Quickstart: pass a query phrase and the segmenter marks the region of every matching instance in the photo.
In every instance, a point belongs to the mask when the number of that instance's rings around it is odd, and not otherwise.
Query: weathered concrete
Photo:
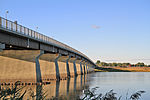
[[[71,77],[75,76],[76,70],[76,66],[73,65],[75,65],[74,62],[76,59],[77,58],[70,58],[69,61],[70,74]]]
[[[40,57],[40,63],[41,67],[42,77],[43,80],[54,79],[60,79],[58,78],[62,79],[67,78],[67,74],[66,63],[66,59],[68,59],[68,57],[66,56],[61,56],[58,54],[44,54],[44,55]]]
[[[36,82],[36,62],[35,64],[36,57],[38,57],[41,52],[39,51],[41,50],[27,50],[29,51],[25,50],[6,50],[1,52],[0,53],[0,69],[1,69],[0,71],[1,75],[0,73],[0,78],[1,82],[8,82],[6,81],[11,82],[19,81],[26,82]],[[38,75],[40,72],[40,71],[38,68],[37,71]]]
[[[80,75],[81,75],[81,70],[82,72],[81,67],[82,67],[80,62],[83,60],[76,60],[76,64],[77,74]]]
[[[79,60],[76,58],[72,58],[68,56],[63,56],[59,54],[56,54],[44,53],[44,51],[40,50],[5,50],[1,52],[0,53],[0,76],[0,82],[13,82],[17,81],[28,82],[43,82],[58,79],[65,79],[71,76],[76,76],[83,73],[86,74],[88,68],[86,68],[87,63],[81,60]]]
[[[68,62],[71,57],[72,56],[69,56],[66,61],[66,65],[67,73],[67,77],[70,77],[70,72],[69,63]]]

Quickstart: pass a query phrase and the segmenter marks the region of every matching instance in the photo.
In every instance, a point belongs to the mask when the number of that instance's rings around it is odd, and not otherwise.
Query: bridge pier
[[[75,58],[74,62],[73,60],[74,70],[74,75],[77,76],[78,74],[77,73],[76,62],[77,58]]]
[[[87,67],[88,65],[90,69],[90,66],[87,62],[80,60],[76,58],[71,58],[71,56],[63,56],[60,54],[54,54],[46,53],[42,50],[4,50],[0,52],[0,82],[2,81],[4,82],[9,81],[16,82],[14,81],[31,82],[35,83],[37,82],[41,82],[53,80],[58,79],[65,79],[68,77],[72,76],[76,76],[80,74],[84,74],[88,73],[88,69]]]
[[[83,75],[83,73],[82,64],[83,60],[81,60],[80,65],[81,75]]]
[[[58,79],[59,81],[60,77],[59,68],[58,64],[58,60],[61,56],[61,54],[58,54],[58,55],[55,60],[56,73],[56,79]]]
[[[66,65],[67,73],[67,77],[70,77],[70,72],[69,63],[68,62],[71,57],[70,55],[66,61]]]
[[[86,72],[88,75],[88,64],[86,62]]]
[[[86,61],[83,61],[83,71],[84,69],[83,74],[86,74]]]
[[[37,83],[42,82],[41,71],[39,60],[39,57],[43,55],[44,53],[44,51],[40,51],[40,54],[35,58],[36,68],[36,81]]]

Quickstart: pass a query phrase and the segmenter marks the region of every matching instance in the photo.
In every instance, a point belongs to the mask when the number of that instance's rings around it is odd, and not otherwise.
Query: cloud
[[[101,26],[93,25],[92,24],[92,28],[97,29],[101,28],[99,27]]]
[[[150,59],[131,59],[134,60],[148,60],[149,62]]]

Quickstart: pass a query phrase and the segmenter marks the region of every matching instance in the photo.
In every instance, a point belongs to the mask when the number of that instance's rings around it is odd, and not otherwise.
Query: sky
[[[132,63],[143,62],[146,64],[150,64],[150,0],[0,0],[0,16],[6,18],[6,11],[10,11],[8,12],[7,17],[9,20],[16,21],[20,24],[27,27],[53,38],[70,46],[74,48],[87,55],[91,59],[95,62],[99,60],[103,62],[128,62]]]

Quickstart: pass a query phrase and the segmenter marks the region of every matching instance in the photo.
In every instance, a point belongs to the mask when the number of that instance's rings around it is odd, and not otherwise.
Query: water
[[[98,73],[93,73],[88,75],[88,79],[89,77],[87,84],[88,84],[90,88],[96,87],[100,87],[98,91],[97,92],[97,93],[101,93],[105,94],[107,92],[112,89],[113,89],[115,93],[116,92],[118,97],[121,96],[122,96],[122,100],[126,100],[125,99],[127,92],[130,95],[140,90],[143,90],[147,92],[143,94],[142,95],[142,100],[150,100],[150,73],[148,72],[96,72]]]
[[[22,90],[18,93],[22,95],[26,90],[26,92],[23,98],[26,100],[26,99],[30,99],[34,100],[37,98],[39,98],[52,99],[52,98],[74,100],[83,94],[83,90],[87,88],[90,88],[99,87],[96,92],[97,94],[101,93],[104,94],[112,89],[113,89],[116,94],[117,92],[117,97],[122,96],[122,99],[120,100],[125,100],[126,95],[128,92],[128,97],[132,94],[140,90],[143,90],[147,92],[143,94],[142,95],[142,100],[149,100],[150,98],[150,85],[149,87],[150,81],[150,73],[146,72],[95,72],[97,73],[93,73],[86,75],[79,76],[75,78],[71,78],[67,80],[55,81],[51,81],[51,83],[46,85],[29,85],[25,86],[24,85]],[[12,89],[12,86],[6,86],[2,85],[0,91],[7,89],[6,88],[6,87]],[[23,87],[18,85],[18,89],[21,87]]]

